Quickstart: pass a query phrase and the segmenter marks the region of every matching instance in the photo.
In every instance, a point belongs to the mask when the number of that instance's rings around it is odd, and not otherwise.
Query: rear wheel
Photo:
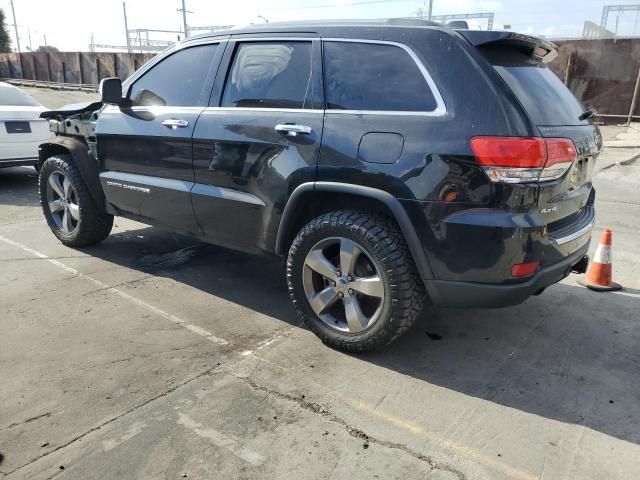
[[[312,331],[328,345],[347,351],[360,352],[371,350],[387,345],[409,329],[419,314],[424,301],[424,289],[404,239],[395,222],[386,217],[366,212],[344,210],[325,214],[313,220],[300,231],[290,249],[287,264],[287,278],[291,299],[299,314]]]
[[[67,155],[59,155],[48,158],[41,166],[39,177],[39,188],[40,200],[44,215],[51,230],[63,244],[73,247],[80,247],[95,244],[105,239],[110,233],[113,223],[113,216],[106,213],[97,207],[71,156]]]

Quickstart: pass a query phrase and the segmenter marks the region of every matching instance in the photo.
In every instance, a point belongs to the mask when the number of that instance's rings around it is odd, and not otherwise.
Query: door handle
[[[275,131],[282,133],[289,136],[296,136],[300,134],[310,135],[312,131],[312,128],[308,126],[304,125],[294,124],[277,124],[275,127]]]
[[[188,121],[180,119],[167,119],[161,122],[164,126],[174,129],[179,128],[183,128],[188,127],[189,123]]]

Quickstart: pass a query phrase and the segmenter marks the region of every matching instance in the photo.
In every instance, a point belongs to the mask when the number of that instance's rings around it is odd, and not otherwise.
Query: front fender
[[[54,155],[66,154],[71,156],[78,168],[96,205],[101,211],[105,212],[105,196],[99,178],[99,166],[98,162],[91,154],[87,145],[77,138],[62,136],[55,136],[47,142],[39,146],[39,165],[41,166],[46,159]]]

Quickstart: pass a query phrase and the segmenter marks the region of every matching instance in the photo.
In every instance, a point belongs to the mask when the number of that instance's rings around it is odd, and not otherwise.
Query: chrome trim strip
[[[391,41],[360,39],[330,38],[322,38],[323,42],[364,43],[372,44],[391,45],[402,49],[409,54],[418,67],[426,81],[436,101],[436,109],[432,111],[419,112],[407,111],[393,111],[353,110],[327,110],[326,113],[351,114],[397,115],[443,116],[448,112],[442,96],[436,85],[425,66],[415,52],[408,46],[402,43]]]
[[[419,111],[389,111],[367,110],[326,110],[325,114],[332,115],[336,114],[367,115],[375,115],[404,116],[442,116],[446,115],[446,111],[444,112],[435,110],[427,112]]]
[[[367,110],[336,110],[306,109],[235,107],[220,107],[210,106],[205,109],[205,113],[220,111],[245,111],[268,112],[280,112],[303,113],[307,112],[333,114],[369,115],[410,116],[444,116],[447,112],[443,97],[425,66],[414,51],[408,46],[398,42],[378,40],[360,39],[334,38],[304,37],[264,37],[254,38],[250,37],[244,38],[234,36],[232,40],[240,42],[255,42],[260,41],[264,42],[275,41],[310,41],[317,40],[350,43],[363,43],[389,45],[400,48],[407,52],[412,59],[416,64],[422,74],[436,101],[436,109],[432,111],[389,111]]]
[[[266,204],[258,197],[252,194],[222,187],[211,185],[196,183],[190,193],[194,194],[213,197],[242,202],[260,206],[266,206]]]
[[[221,44],[228,41],[231,35],[229,33],[221,36],[215,35],[208,37],[204,37],[190,41],[185,40],[185,43],[177,43],[160,52],[146,62],[128,78],[124,80],[122,84],[123,88],[123,97],[126,96],[129,87],[154,66],[156,65],[169,56],[177,52],[186,48],[210,44]]]
[[[115,180],[123,182],[130,182],[136,184],[161,188],[185,192],[189,192],[193,186],[192,182],[181,180],[150,176],[113,171],[106,171],[99,174],[101,179]]]
[[[205,106],[193,106],[189,107],[181,106],[133,106],[128,108],[134,112],[150,112],[157,116],[165,114],[198,114],[204,110]],[[103,113],[121,113],[121,107],[114,105],[107,105],[104,107]]]
[[[277,41],[304,41],[309,42],[315,40],[321,40],[321,36],[302,36],[298,37],[284,36],[251,36],[254,35],[263,35],[270,32],[263,32],[261,33],[244,33],[232,34],[231,41],[244,42],[256,42],[260,41],[264,42]]]
[[[550,237],[552,241],[559,245],[565,244],[583,236],[591,231],[595,223],[595,216],[589,224],[573,233],[569,235],[563,237],[557,238]]]
[[[310,109],[276,108],[252,107],[218,107],[210,106],[205,108],[203,114],[210,113],[241,112],[239,111],[252,112],[277,112],[300,113],[312,113],[321,114],[325,111],[321,109]]]
[[[116,181],[166,189],[229,200],[241,202],[261,206],[267,206],[259,197],[252,194],[218,186],[196,183],[180,180],[136,174],[114,171],[100,172],[100,178],[106,181]]]

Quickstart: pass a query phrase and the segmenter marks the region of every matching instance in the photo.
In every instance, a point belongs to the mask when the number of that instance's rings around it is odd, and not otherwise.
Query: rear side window
[[[312,66],[311,42],[257,42],[253,43],[241,43],[236,50],[233,62],[227,78],[221,106],[228,107],[261,108],[292,108],[297,109],[312,108],[311,95]]]
[[[424,75],[408,52],[397,46],[386,44],[326,41],[324,47],[325,92],[328,109],[339,110],[402,111],[415,111],[428,112],[436,109],[436,101]]]
[[[210,44],[187,48],[179,51],[166,58],[154,66],[132,85],[129,96],[133,106],[179,106],[183,107],[202,106],[207,103],[202,97],[203,90],[218,44]]]
[[[577,125],[589,123],[587,121],[581,121],[577,118],[582,114],[583,108],[573,94],[551,70],[524,53],[512,48],[504,48],[494,47],[481,50],[484,56],[490,61],[494,68],[514,93],[532,120],[537,125]]]

